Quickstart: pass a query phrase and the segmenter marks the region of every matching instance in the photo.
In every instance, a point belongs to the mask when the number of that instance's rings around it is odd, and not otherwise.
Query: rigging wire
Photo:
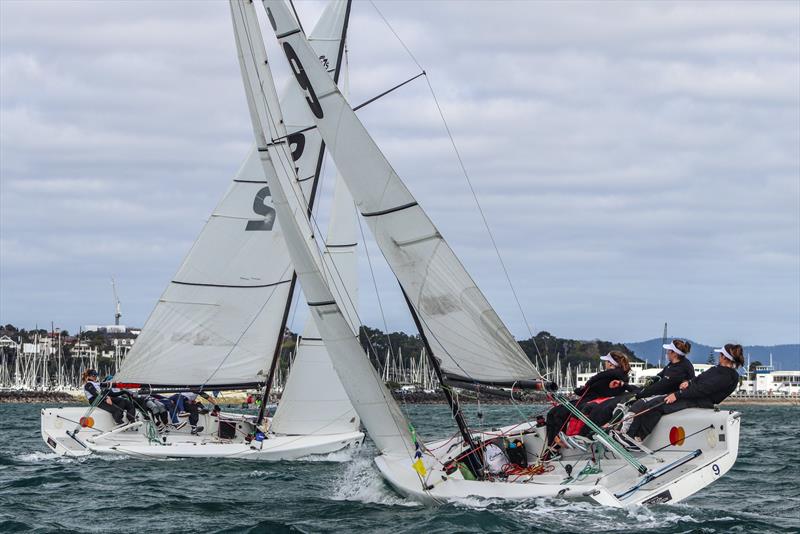
[[[364,247],[365,254],[368,263],[370,274],[379,308],[386,338],[391,357],[395,357],[389,333],[388,325],[385,314],[372,263],[361,219],[361,217],[356,217],[358,223],[359,229]],[[376,360],[378,360],[379,356],[376,351]],[[384,362],[384,366],[388,364],[388,362]],[[365,335],[368,339],[370,337]]]

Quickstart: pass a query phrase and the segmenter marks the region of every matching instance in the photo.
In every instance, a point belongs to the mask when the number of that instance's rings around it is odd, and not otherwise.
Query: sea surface
[[[620,510],[556,499],[511,503],[473,499],[438,507],[425,507],[400,497],[384,484],[371,462],[375,449],[369,441],[355,454],[335,454],[305,462],[270,463],[241,460],[177,460],[149,461],[119,457],[91,457],[80,460],[55,457],[41,441],[38,424],[42,404],[0,405],[0,532],[130,532],[145,533],[200,532],[374,532],[427,534],[458,532],[671,533],[800,532],[800,410],[796,407],[738,406],[743,415],[740,455],[735,467],[725,476],[684,503]],[[446,406],[436,405],[403,406],[421,435],[428,439],[450,434],[454,430]],[[522,416],[541,412],[542,407],[494,406],[481,407],[487,425],[516,422]],[[467,406],[474,421],[476,406]]]

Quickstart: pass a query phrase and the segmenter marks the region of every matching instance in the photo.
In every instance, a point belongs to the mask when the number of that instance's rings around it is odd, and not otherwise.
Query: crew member
[[[666,352],[666,356],[669,364],[660,371],[655,377],[656,381],[643,387],[627,384],[610,384],[614,386],[621,386],[628,392],[607,400],[591,408],[588,414],[591,420],[599,426],[604,425],[613,419],[614,410],[618,404],[631,401],[633,399],[641,399],[661,395],[665,395],[677,391],[682,382],[692,380],[695,376],[694,368],[688,357],[692,344],[686,340],[674,339],[671,343],[662,345]]]
[[[630,366],[627,356],[619,351],[612,351],[600,358],[604,365],[604,370],[591,377],[584,386],[575,389],[574,393],[580,398],[573,404],[579,408],[596,399],[613,397],[625,391],[620,385],[627,383]],[[552,447],[558,434],[564,426],[570,415],[569,411],[565,406],[559,405],[554,407],[548,412],[546,420],[547,440],[548,447]]]
[[[117,425],[124,424],[123,415],[127,416],[128,422],[135,422],[135,412],[131,404],[127,399],[121,398],[122,392],[117,392],[107,391],[98,380],[98,372],[93,369],[89,369],[83,372],[82,377],[84,393],[90,404],[94,402],[100,394],[105,396],[99,403],[97,407],[109,413],[112,417]]]
[[[735,391],[739,383],[739,376],[737,369],[744,364],[743,347],[737,344],[727,344],[714,352],[719,354],[719,363],[690,381],[681,382],[678,391],[665,396],[659,396],[646,400],[637,401],[631,408],[631,413],[641,414],[634,417],[627,434],[640,441],[647,437],[655,427],[663,415],[677,412],[686,408],[711,408],[722,401]]]

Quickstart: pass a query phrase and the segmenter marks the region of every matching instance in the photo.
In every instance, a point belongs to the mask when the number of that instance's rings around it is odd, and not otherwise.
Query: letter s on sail
[[[267,198],[272,197],[268,186],[260,189],[255,196],[253,204],[253,211],[257,214],[263,216],[263,219],[249,220],[244,231],[272,231],[276,217],[276,210],[267,204]]]
[[[313,114],[319,119],[323,119],[323,111],[320,103],[301,63],[294,49],[289,43],[285,42],[283,48],[294,75],[301,88],[306,91],[306,100]]]

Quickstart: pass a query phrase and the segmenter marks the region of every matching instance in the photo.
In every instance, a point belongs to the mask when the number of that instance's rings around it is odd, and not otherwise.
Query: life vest
[[[101,387],[99,382],[93,381],[87,381],[84,385],[84,394],[89,402],[91,403],[98,393],[99,394],[101,391]],[[96,393],[92,393],[90,390],[90,385],[93,386]]]
[[[572,436],[579,435],[583,429],[585,425],[583,421],[575,417],[571,417],[568,422],[565,433],[568,436]],[[584,405],[596,405],[601,403],[613,397],[601,397],[584,403]]]

